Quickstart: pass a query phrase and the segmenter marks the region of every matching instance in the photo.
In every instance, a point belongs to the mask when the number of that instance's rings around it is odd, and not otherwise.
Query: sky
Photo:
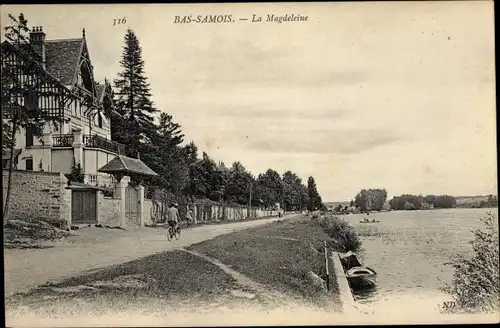
[[[188,142],[192,140],[211,157],[228,165],[239,160],[255,175],[272,168],[281,174],[290,169],[305,181],[313,175],[323,201],[344,201],[352,199],[360,189],[385,188],[390,198],[403,193],[468,195],[497,194],[495,69],[494,64],[494,21],[492,1],[462,2],[385,2],[341,3],[141,5],[133,4],[108,5],[26,5],[1,7],[2,28],[8,21],[7,14],[25,13],[29,26],[42,26],[49,39],[80,38],[84,27],[96,80],[116,79],[126,28],[132,28],[139,39],[155,105],[159,110],[170,113],[181,126]],[[225,24],[174,24],[175,16],[207,14],[232,15],[236,22]],[[307,22],[252,22],[253,13],[258,16],[293,14],[309,17]],[[126,23],[113,26],[113,21],[126,17]]]

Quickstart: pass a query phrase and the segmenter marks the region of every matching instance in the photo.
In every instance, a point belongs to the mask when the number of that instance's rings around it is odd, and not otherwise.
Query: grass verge
[[[263,307],[269,308],[273,306],[262,299],[255,290],[248,290],[236,279],[218,266],[198,256],[179,250],[173,250],[81,275],[55,283],[43,285],[25,294],[16,294],[6,299],[6,312],[17,314],[19,309],[25,307],[28,313],[61,317],[76,315],[105,315],[109,313],[140,310],[149,313],[175,311],[212,311],[220,308]],[[328,237],[318,224],[307,218],[297,217],[242,231],[231,233],[191,246],[189,250],[211,257],[252,281],[290,297],[295,303],[327,310],[340,309],[336,279],[330,266],[330,293],[317,284],[326,274],[322,242]]]
[[[57,283],[51,283],[43,285],[25,294],[17,294],[6,299],[6,309],[13,309],[27,306],[32,311],[50,312],[54,314],[65,315],[80,314],[84,313],[97,315],[111,311],[123,311],[130,307],[136,309],[142,305],[146,310],[148,306],[152,312],[157,307],[166,311],[191,306],[195,307],[212,303],[235,287],[235,280],[216,266],[193,255],[177,250],[145,257],[141,259],[110,267],[94,272],[67,279]]]
[[[274,288],[310,305],[329,308],[334,304],[338,305],[338,288],[332,268],[330,266],[330,293],[325,293],[318,285],[311,282],[308,277],[312,271],[321,278],[326,278],[325,260],[323,250],[323,243],[328,237],[320,226],[307,218],[298,217],[282,221],[278,221],[267,225],[217,237],[192,246],[188,249],[215,258],[239,272],[260,283]]]

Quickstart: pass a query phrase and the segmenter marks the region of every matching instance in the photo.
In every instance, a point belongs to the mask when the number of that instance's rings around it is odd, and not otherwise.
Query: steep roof
[[[83,37],[78,39],[46,40],[45,44],[46,46],[46,69],[53,75],[59,78],[64,85],[71,85],[74,81],[76,70],[79,64],[79,61],[84,41]]]
[[[152,176],[156,176],[158,175],[143,162],[139,159],[129,157],[121,155],[118,155],[113,159],[105,165],[98,170],[98,172],[107,173],[113,174],[111,173],[135,174]]]
[[[102,102],[104,97],[105,92],[106,84],[97,84],[96,87],[97,96],[98,100]]]
[[[50,78],[50,82],[57,84],[58,87],[62,87],[66,91],[70,91],[59,79],[46,69],[43,68],[40,63],[38,63],[36,59],[34,59],[32,55],[29,55],[30,51],[25,51],[26,47],[22,45],[21,47],[21,51],[17,51],[19,50],[7,40],[1,43],[1,47],[2,51],[13,51],[19,54],[23,59],[27,60],[36,65],[38,72],[43,73],[46,77]]]

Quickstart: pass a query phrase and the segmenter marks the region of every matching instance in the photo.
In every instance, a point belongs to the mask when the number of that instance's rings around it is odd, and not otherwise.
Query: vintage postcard
[[[494,27],[494,1],[445,1],[170,4],[1,5],[2,160],[5,297],[7,327],[293,325],[499,323],[499,260]]]

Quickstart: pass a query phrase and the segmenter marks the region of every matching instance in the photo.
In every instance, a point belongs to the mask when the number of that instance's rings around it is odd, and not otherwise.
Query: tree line
[[[395,210],[414,210],[434,208],[452,208],[456,207],[456,200],[453,196],[447,195],[426,195],[428,196],[418,195],[404,194],[402,195],[393,197],[389,202],[390,207]]]
[[[389,207],[394,210],[414,210],[436,208],[453,208],[457,206],[456,200],[453,196],[447,195],[429,195],[425,196],[421,195],[402,194],[402,195],[393,197],[389,202]],[[354,197],[356,198],[350,202],[350,207],[355,207],[359,210],[364,212],[373,211],[379,211],[383,209],[386,203],[387,197],[387,191],[384,189],[363,189]],[[341,206],[336,208],[336,210],[343,210]],[[489,199],[494,200],[491,196]]]
[[[240,161],[234,162],[230,167],[221,162],[217,162],[204,152],[198,158],[199,150],[194,141],[184,145],[185,138],[181,125],[175,122],[172,115],[157,109],[151,99],[151,90],[144,69],[144,62],[138,38],[132,30],[128,29],[126,33],[121,61],[122,70],[114,81],[113,101],[105,104],[105,112],[111,116],[112,140],[127,145],[127,156],[136,157],[140,154],[140,159],[159,175],[155,177],[147,178],[143,181],[150,189],[159,188],[178,194],[186,195],[200,199],[270,208],[278,204],[287,210],[318,209],[322,207],[322,202],[313,177],[309,177],[306,186],[295,172],[288,171],[281,175],[271,168],[255,177]]]
[[[384,189],[362,189],[355,197],[355,198],[351,205],[354,205],[362,211],[366,212],[369,211],[378,211],[382,210],[386,201],[387,197],[387,191]]]

